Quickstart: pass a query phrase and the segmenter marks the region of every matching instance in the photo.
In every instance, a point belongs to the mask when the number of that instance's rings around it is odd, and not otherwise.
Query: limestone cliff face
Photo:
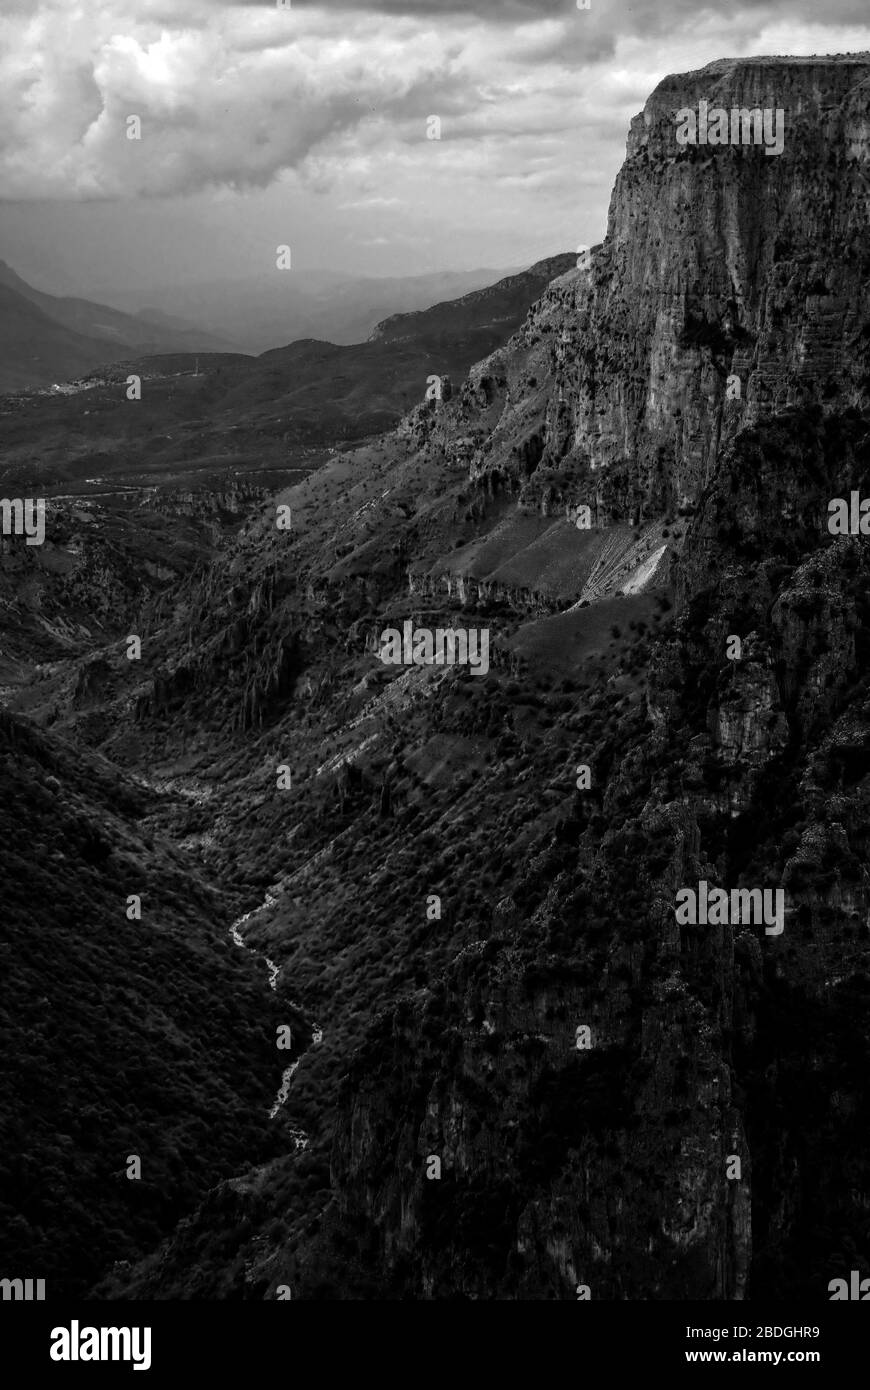
[[[866,540],[828,536],[827,500],[870,483],[866,468],[868,217],[857,163],[867,155],[870,59],[818,61],[764,60],[722,63],[661,84],[632,126],[627,159],[614,190],[607,241],[582,268],[554,283],[507,347],[478,366],[452,401],[409,417],[404,431],[467,473],[491,500],[506,492],[530,512],[589,503],[599,526],[682,512],[689,526],[673,572],[679,609],[671,638],[656,648],[645,709],[620,721],[598,816],[580,808],[573,854],[559,859],[531,917],[500,907],[427,999],[384,1020],[352,1067],[333,1147],[334,1230],[363,1230],[382,1292],[415,1297],[569,1298],[581,1282],[600,1298],[747,1298],[794,1292],[824,1298],[825,1279],[854,1247],[840,1241],[852,1198],[838,1189],[827,1144],[838,1142],[855,1194],[870,1186],[861,1077],[868,1051],[854,1033],[865,989],[870,897],[865,879],[868,798],[863,667],[867,655]],[[756,924],[679,928],[674,917],[675,892],[699,882],[785,889],[786,932],[775,940]],[[785,150],[676,147],[674,113],[704,100],[724,106],[783,108]],[[824,1089],[836,1075],[838,1140],[833,1141]],[[799,1215],[816,1193],[821,1205],[814,1231]],[[575,1048],[577,1026],[590,1026],[592,1049]],[[728,635],[740,635],[741,660],[726,658]],[[426,1179],[428,1158],[440,1159],[441,1179]]]
[[[627,157],[613,191],[606,241],[579,267],[553,283],[509,344],[472,370],[467,385],[438,413],[422,409],[406,428],[426,434],[449,463],[470,464],[472,478],[506,484],[535,508],[586,501],[601,523],[690,506],[711,476],[724,442],[765,414],[818,400],[825,409],[865,403],[868,391],[868,188],[861,176],[869,155],[870,56],[843,59],[726,61],[661,82],[630,129]],[[782,109],[783,154],[770,157],[761,146],[678,146],[676,113],[704,101],[712,107]]]

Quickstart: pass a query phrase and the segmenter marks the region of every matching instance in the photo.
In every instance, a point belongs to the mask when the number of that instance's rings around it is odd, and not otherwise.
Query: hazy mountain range
[[[416,311],[489,285],[525,267],[512,267],[500,270],[485,268],[468,271],[436,271],[408,277],[364,278],[333,270],[311,269],[279,271],[273,265],[258,277],[154,287],[148,293],[117,291],[110,293],[111,302],[127,310],[146,302],[200,324],[231,341],[243,352],[258,354],[303,338],[324,339],[337,344],[352,344],[366,339],[378,321],[393,313]]]
[[[300,464],[311,465],[298,451],[358,439],[390,426],[426,394],[431,374],[458,384],[473,362],[496,346],[521,323],[532,303],[551,279],[574,263],[576,257],[562,254],[457,300],[389,318],[363,343],[346,346],[306,339],[255,357],[226,353],[134,355],[103,368],[87,389],[71,395],[22,396],[0,408],[0,477],[6,487],[41,487],[46,493],[104,492],[108,483],[127,486],[189,486],[231,473],[261,481],[265,471],[284,482]],[[125,382],[131,373],[142,376],[142,397],[131,410]]]
[[[485,286],[499,277],[495,271],[445,272],[395,279],[359,279],[331,272],[296,274],[274,270],[262,278],[149,291],[148,296],[121,292],[112,296],[115,307],[81,298],[51,295],[34,289],[0,261],[0,391],[19,390],[77,378],[120,357],[189,352],[237,352],[258,354],[304,338],[321,338],[341,345],[363,341],[384,316],[425,308],[439,300]]]

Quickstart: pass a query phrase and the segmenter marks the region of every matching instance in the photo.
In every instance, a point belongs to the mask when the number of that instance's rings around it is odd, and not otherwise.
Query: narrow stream
[[[268,972],[268,984],[271,989],[275,991],[280,973],[280,966],[266,956],[262,956],[252,947],[248,946],[240,930],[244,924],[267,908],[274,906],[278,900],[268,892],[264,901],[260,906],[249,911],[234,921],[229,928],[229,933],[236,945],[248,951],[264,961]],[[285,1069],[276,1098],[269,1113],[269,1118],[274,1119],[288,1098],[292,1078],[300,1064],[302,1058],[298,1058]],[[302,1130],[290,1130],[290,1137],[298,1151],[307,1148],[309,1141],[307,1134]],[[314,1022],[311,1040],[313,1045],[321,1044],[323,1037],[323,1031],[318,1024]]]
[[[267,891],[264,901],[258,906],[243,914],[230,925],[228,932],[236,945],[263,960],[267,970],[269,987],[275,991],[282,967],[267,956],[263,956],[254,948],[247,945],[241,930],[249,920],[277,904],[278,898]],[[209,798],[210,792],[206,793],[201,788],[185,786],[182,782],[169,779],[161,783],[134,774],[136,782],[153,792],[163,793],[170,791],[199,806],[203,805]],[[291,1080],[301,1061],[301,1056],[284,1070],[276,1098],[269,1112],[269,1118],[274,1119],[288,1098]],[[307,1149],[309,1142],[308,1135],[302,1129],[289,1129],[289,1136],[297,1151]],[[311,1042],[314,1046],[323,1042],[323,1029],[315,1022],[312,1026]],[[292,1007],[298,1010],[298,1006],[291,1000]]]

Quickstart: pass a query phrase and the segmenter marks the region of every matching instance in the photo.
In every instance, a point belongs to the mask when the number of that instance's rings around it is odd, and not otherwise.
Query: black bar
[[[355,1379],[388,1365],[413,1384],[438,1369],[451,1380],[469,1367],[464,1348],[483,1354],[491,1385],[500,1353],[509,1356],[506,1374],[519,1374],[518,1356],[531,1356],[537,1383],[545,1366],[552,1368],[542,1379],[588,1382],[589,1373],[643,1376],[646,1384],[681,1370],[702,1376],[710,1366],[788,1368],[801,1366],[830,1382],[839,1372],[851,1376],[862,1363],[870,1324],[867,1313],[857,1308],[822,1305],[671,1303],[583,1303],[561,1310],[517,1313],[505,1308],[445,1315],[428,1306],[417,1309],[407,1303],[373,1307],[369,1302],[336,1309],[333,1303],[277,1301],[268,1303],[182,1303],[0,1304],[0,1332],[4,1372],[14,1365],[18,1373],[7,1384],[68,1383],[71,1378],[162,1385],[169,1385],[188,1372],[245,1388],[270,1370],[285,1385],[322,1378],[336,1357],[347,1358]],[[130,1352],[131,1360],[53,1360],[50,1348],[70,1350],[72,1345],[58,1331],[77,1332],[76,1347],[89,1352],[95,1342],[88,1328],[141,1329],[135,1340],[118,1339],[118,1350]],[[132,1356],[144,1362],[147,1346],[150,1364],[136,1373]]]

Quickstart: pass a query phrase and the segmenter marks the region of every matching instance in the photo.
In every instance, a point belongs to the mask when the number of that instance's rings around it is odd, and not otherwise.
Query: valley
[[[573,1300],[579,1283],[606,1301],[816,1299],[868,1247],[868,893],[870,566],[860,532],[831,532],[828,504],[870,488],[870,269],[864,196],[851,152],[866,141],[870,59],[726,59],[660,83],[632,124],[604,241],[583,258],[557,255],[490,289],[385,322],[365,345],[301,342],[244,362],[200,355],[198,374],[144,373],[142,401],[125,400],[126,362],[86,393],[22,398],[0,412],[1,490],[52,488],[43,547],[0,539],[0,749],[11,792],[3,825],[13,943],[3,1056],[27,1056],[0,1144],[15,1200],[1,1211],[16,1268],[45,1268],[44,1230],[60,1204],[70,1240],[52,1252],[51,1278],[90,1298],[271,1300],[288,1284],[300,1300]],[[673,145],[673,110],[696,105],[713,86],[722,106],[754,106],[769,89],[790,112],[784,151]],[[787,895],[786,927],[677,917],[677,894],[701,883]],[[381,660],[383,633],[485,631],[487,665]],[[153,1186],[117,1183],[98,1221],[95,1193],[139,1149],[154,1154]],[[56,877],[49,914],[35,921],[28,886],[46,862]],[[27,1163],[14,1159],[30,1111],[35,1128]],[[127,893],[142,894],[142,922],[125,919]],[[426,398],[432,374],[450,388]]]

